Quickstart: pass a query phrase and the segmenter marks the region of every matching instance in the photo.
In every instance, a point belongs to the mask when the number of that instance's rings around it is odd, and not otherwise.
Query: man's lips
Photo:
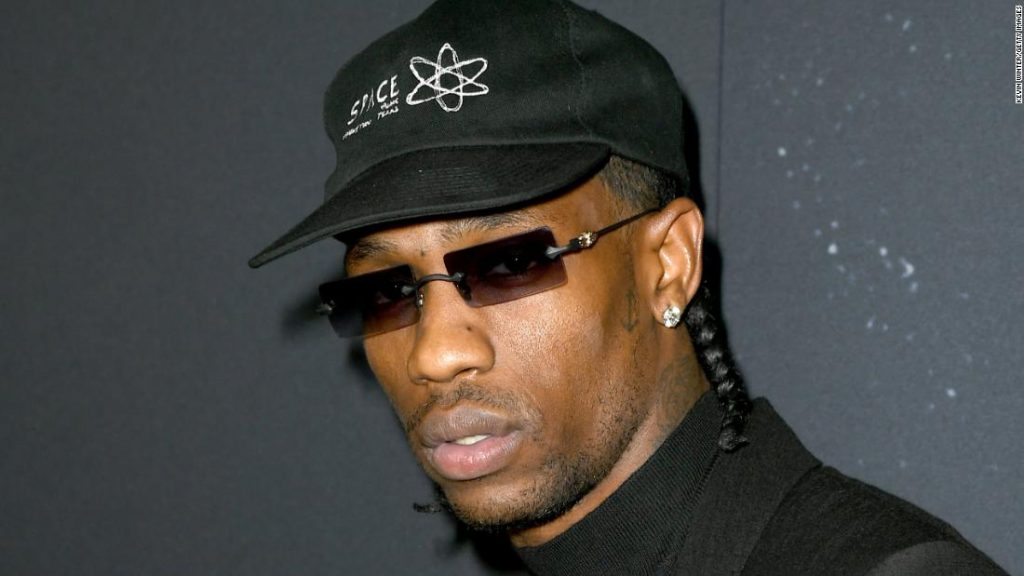
[[[468,480],[481,477],[498,471],[510,461],[521,441],[520,427],[507,418],[489,411],[473,408],[457,408],[430,413],[421,423],[418,432],[428,460],[434,469],[443,477],[450,480]]]

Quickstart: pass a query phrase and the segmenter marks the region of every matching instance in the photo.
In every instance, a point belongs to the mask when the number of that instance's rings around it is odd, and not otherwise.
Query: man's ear
[[[659,319],[666,308],[674,306],[684,309],[697,292],[702,276],[702,252],[704,227],[702,213],[690,198],[677,198],[652,217],[652,222],[644,232],[644,255],[642,269],[645,285],[650,288],[649,298],[654,316]]]

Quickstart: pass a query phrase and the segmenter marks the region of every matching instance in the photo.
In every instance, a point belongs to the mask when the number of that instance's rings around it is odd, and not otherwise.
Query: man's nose
[[[415,342],[408,360],[407,368],[410,379],[417,384],[451,383],[461,376],[476,372],[487,372],[494,366],[495,352],[479,309],[469,307],[453,283],[445,282],[432,282],[421,287],[422,301],[419,321],[416,325]]]

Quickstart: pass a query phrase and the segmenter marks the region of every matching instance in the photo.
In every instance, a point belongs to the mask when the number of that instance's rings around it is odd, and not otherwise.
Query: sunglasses
[[[442,257],[448,274],[430,274],[416,279],[409,264],[326,283],[319,286],[321,302],[316,311],[328,317],[335,332],[343,339],[370,336],[410,326],[417,322],[424,302],[422,287],[432,281],[452,282],[469,307],[481,307],[512,301],[558,287],[567,281],[566,271],[561,259],[565,255],[591,248],[600,237],[657,210],[650,209],[593,232],[584,232],[562,246],[557,246],[552,230],[545,227],[447,253]]]

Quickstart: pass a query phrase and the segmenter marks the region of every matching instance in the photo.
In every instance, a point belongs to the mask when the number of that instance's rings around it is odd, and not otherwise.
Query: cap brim
[[[282,236],[249,260],[249,267],[255,268],[330,236],[430,217],[451,216],[505,208],[531,201],[564,189],[592,175],[603,166],[610,154],[608,145],[601,143],[554,143],[521,145],[488,145],[430,149],[411,152],[380,163],[367,170],[332,196],[325,203]]]

